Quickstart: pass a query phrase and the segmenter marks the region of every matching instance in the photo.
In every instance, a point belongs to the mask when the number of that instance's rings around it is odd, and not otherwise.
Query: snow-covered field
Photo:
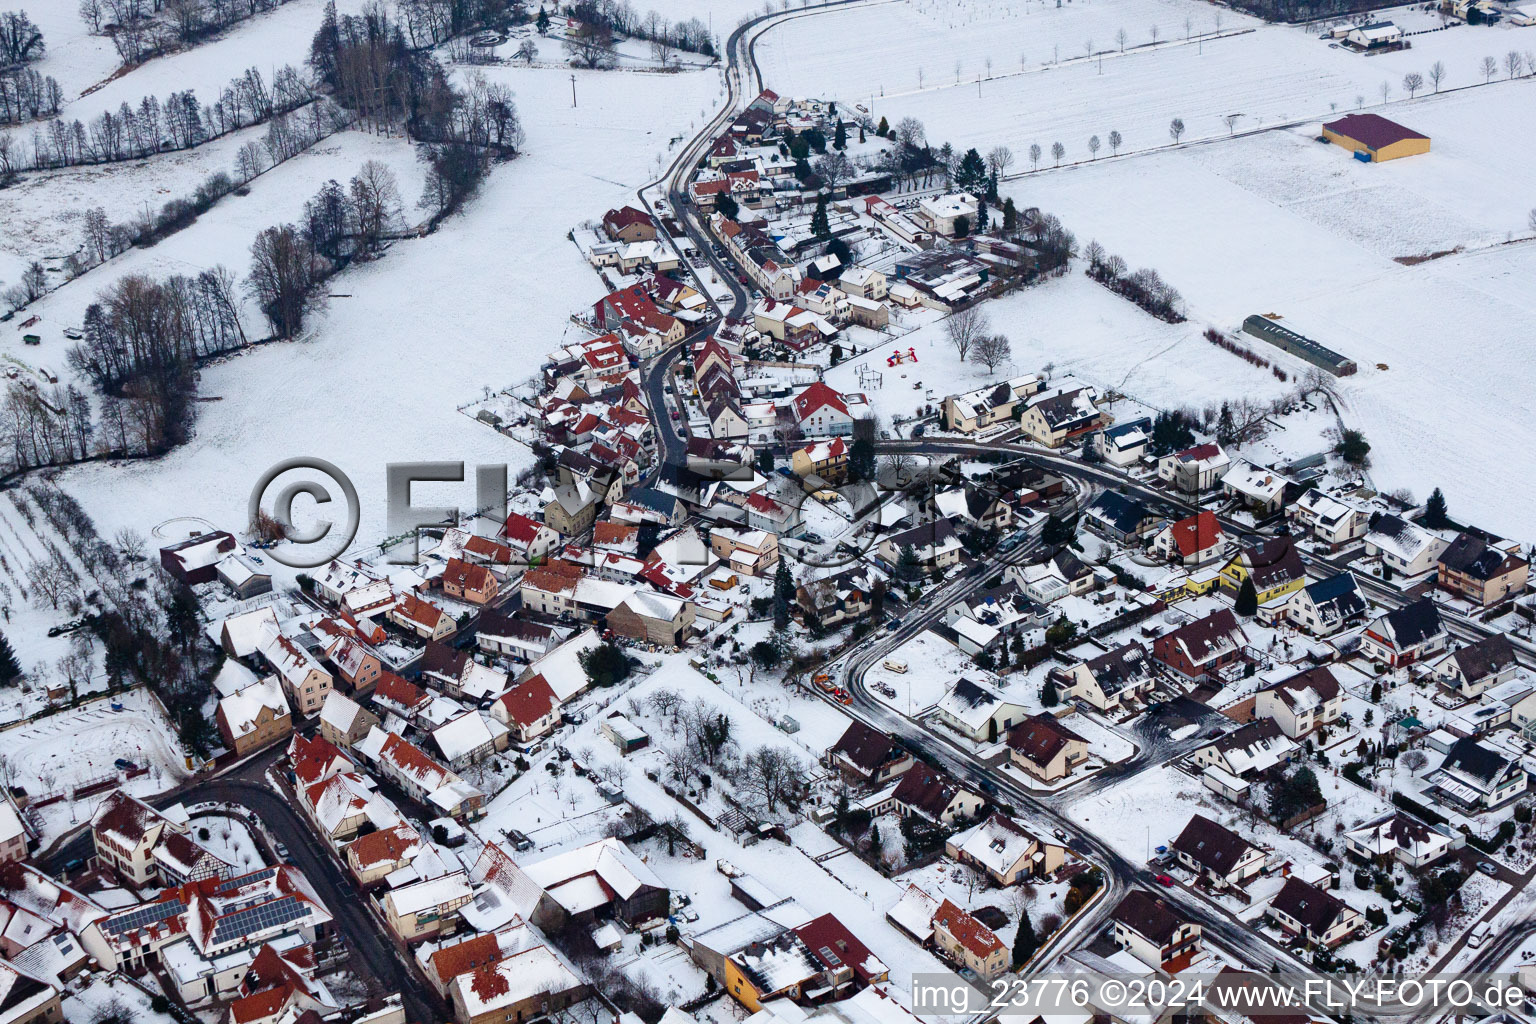
[[[491,69],[514,88],[530,142],[524,156],[493,171],[478,198],[431,237],[400,243],[381,261],[351,269],[331,283],[329,306],[314,317],[302,342],[254,350],[203,371],[201,395],[220,399],[202,405],[196,439],[158,462],[82,468],[66,475],[65,486],[80,497],[105,535],[126,524],[143,530],[173,516],[196,515],[237,530],[245,527],[248,492],[263,469],[283,458],[306,454],[328,459],[353,476],[363,508],[360,547],[384,537],[384,464],[425,459],[523,465],[527,452],[455,410],[489,386],[499,388],[526,377],[568,331],[570,312],[601,296],[597,279],[565,236],[570,227],[624,201],[654,174],[655,161],[720,90],[716,71],[666,76],[599,72],[578,76],[579,107],[571,109],[569,75],[542,69]],[[308,181],[258,207],[249,229],[231,227],[206,243],[220,248],[207,256],[187,255],[185,270],[223,261],[243,276],[251,235],[313,194]],[[466,484],[417,487],[417,503],[465,502],[473,490]],[[47,299],[48,306],[80,310],[94,291],[88,274],[79,295],[74,284]],[[325,177],[352,174],[365,156],[326,165]],[[417,198],[405,159],[397,161],[407,204]],[[170,245],[204,226],[201,222],[162,245]],[[390,143],[349,138],[345,145]]]

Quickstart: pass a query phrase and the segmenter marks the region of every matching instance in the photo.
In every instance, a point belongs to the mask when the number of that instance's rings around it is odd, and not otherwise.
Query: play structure
[[[860,388],[864,390],[883,388],[883,374],[867,366],[861,365],[856,369]]]
[[[894,367],[909,362],[915,363],[918,361],[914,348],[909,347],[907,353],[903,354],[898,349],[894,349],[888,359],[887,363],[888,367]]]

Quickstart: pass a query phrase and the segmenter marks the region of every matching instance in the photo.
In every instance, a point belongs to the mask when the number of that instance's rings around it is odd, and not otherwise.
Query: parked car
[[[533,848],[535,844],[527,835],[516,829],[507,829],[504,833],[508,842],[511,843],[516,851],[526,851]]]
[[[1155,877],[1158,883],[1164,886],[1172,886],[1174,883],[1172,877],[1166,874],[1160,874]]]
[[[1487,861],[1483,861],[1478,864],[1478,870],[1483,873],[1491,877],[1497,877],[1498,873],[1498,869],[1496,865]]]
[[[132,771],[137,770],[137,765],[132,761],[128,759],[119,757],[115,760],[114,764],[117,769],[123,771]]]

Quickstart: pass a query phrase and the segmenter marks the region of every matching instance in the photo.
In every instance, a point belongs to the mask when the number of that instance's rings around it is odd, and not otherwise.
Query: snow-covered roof
[[[590,888],[595,885],[602,898],[583,909],[607,904],[613,898],[602,891],[607,887],[621,899],[628,899],[642,887],[665,888],[664,884],[646,864],[618,839],[609,837],[525,866],[525,873],[564,906],[583,905],[595,897]]]
[[[473,895],[466,873],[460,871],[389,891],[386,897],[392,904],[397,914],[404,915],[440,907],[462,900],[466,900]]]
[[[581,985],[581,980],[545,946],[539,945],[458,977],[453,983],[469,1017],[477,1018],[543,995],[567,991]]]
[[[477,711],[470,711],[437,728],[431,735],[446,760],[455,761],[494,742],[493,734],[485,718]]]
[[[282,688],[276,676],[267,676],[218,701],[225,722],[235,737],[242,737],[256,730],[259,725],[259,717],[264,708],[270,710],[276,719],[289,715],[289,707]]]
[[[1020,861],[1034,853],[1039,841],[1026,832],[1013,820],[1001,814],[995,813],[971,829],[951,837],[949,841],[969,858],[992,872],[1003,875],[1012,870]]]

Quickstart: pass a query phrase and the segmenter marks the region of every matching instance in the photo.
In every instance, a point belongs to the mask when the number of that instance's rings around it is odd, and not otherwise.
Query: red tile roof
[[[505,709],[510,720],[525,728],[530,727],[546,716],[560,704],[557,697],[542,674],[537,674],[510,690],[500,698],[499,702]]]
[[[830,407],[844,415],[849,415],[843,396],[823,382],[818,381],[811,384],[796,396],[793,401],[796,418],[803,421],[822,407]]]
[[[1183,557],[1191,557],[1220,543],[1222,536],[1221,526],[1212,512],[1202,511],[1172,525],[1174,543]]]
[[[956,939],[959,944],[978,958],[987,958],[1003,947],[1001,942],[993,932],[946,898],[934,915],[933,922],[936,927],[941,927]]]

